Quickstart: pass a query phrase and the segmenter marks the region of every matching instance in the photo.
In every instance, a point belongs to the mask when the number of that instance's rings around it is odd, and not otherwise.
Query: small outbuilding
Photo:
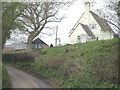
[[[41,49],[49,47],[46,43],[41,40],[41,39],[38,38],[36,39],[32,42],[32,47],[33,49],[37,49],[37,48]]]

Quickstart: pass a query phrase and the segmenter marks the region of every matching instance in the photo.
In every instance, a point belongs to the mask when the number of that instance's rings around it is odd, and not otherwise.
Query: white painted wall
[[[113,37],[113,33],[107,30],[105,31],[106,30],[101,30],[100,35],[100,40],[112,39]]]
[[[83,34],[87,35],[87,34],[84,30],[80,24],[79,24],[74,31],[70,36],[69,39],[70,37],[70,42],[69,40],[70,44],[73,44],[78,42],[77,38],[79,36],[77,35],[82,35]]]
[[[87,34],[83,34],[81,35],[80,36],[80,40],[78,40],[78,43],[83,43],[88,42],[88,35]]]

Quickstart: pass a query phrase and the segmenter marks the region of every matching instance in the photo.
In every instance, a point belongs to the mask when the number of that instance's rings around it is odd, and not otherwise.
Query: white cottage
[[[90,2],[86,2],[85,5],[85,11],[79,19],[72,29],[69,33],[70,44],[78,43],[82,43],[96,40],[101,40],[112,39],[114,37],[114,33],[113,31],[106,20],[102,18],[101,18],[96,14],[92,11],[90,9]]]

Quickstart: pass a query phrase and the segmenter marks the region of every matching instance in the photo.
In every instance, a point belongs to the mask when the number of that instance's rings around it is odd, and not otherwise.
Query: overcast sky
[[[72,28],[83,13],[84,11],[85,6],[84,8],[84,2],[83,1],[85,0],[78,0],[66,10],[61,11],[61,13],[65,13],[66,18],[61,21],[63,22],[58,22],[60,23],[56,25],[58,25],[58,38],[62,39],[61,40],[61,44],[65,44],[69,43],[69,33]],[[51,44],[55,44],[55,34],[51,35],[53,36],[42,35],[42,37],[39,37],[48,44],[50,45]],[[96,3],[94,7],[97,8],[103,7],[104,3],[105,0],[96,0]],[[47,30],[45,31],[44,29],[43,32],[47,32]],[[89,0],[91,1],[93,0]],[[93,7],[92,9],[94,9]]]
[[[62,39],[61,40],[61,44],[64,44],[69,43],[69,37],[68,39],[69,32],[72,28],[73,26],[79,18],[83,12],[84,10],[83,3],[79,0],[78,0],[66,10],[62,10],[60,14],[64,14],[63,13],[65,14],[65,18],[55,26],[58,26],[58,38]],[[55,31],[54,29],[54,34],[51,36],[44,35],[44,36],[40,38],[43,39],[46,43],[51,44],[55,44]],[[46,32],[44,29],[43,32]]]
[[[58,24],[53,23],[49,24],[54,27],[58,26],[58,38],[60,38],[61,42],[61,44],[65,44],[69,43],[69,33],[70,31],[77,21],[81,16],[83,14],[85,6],[84,8],[84,1],[96,1],[96,3],[95,3],[93,8],[92,6],[92,10],[99,8],[102,8],[103,6],[105,1],[108,1],[106,0],[75,0],[77,1],[73,3],[75,4],[72,4],[69,8],[65,9],[63,9],[60,11],[60,15],[65,15],[66,19],[65,17],[61,22],[56,23]],[[41,32],[43,32],[49,34],[53,34],[50,36],[44,34],[40,34],[38,37],[42,40],[49,45],[51,44],[55,45],[55,33],[56,29],[55,28],[51,30],[50,29],[46,29]],[[16,41],[17,40],[14,40],[14,44]],[[17,37],[15,36],[13,35],[13,37]]]

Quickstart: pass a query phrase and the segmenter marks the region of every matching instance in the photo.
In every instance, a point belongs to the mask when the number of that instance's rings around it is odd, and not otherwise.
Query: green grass
[[[35,58],[35,63],[26,63],[22,62],[20,63],[16,63],[16,66],[23,68],[32,72],[43,77],[52,81],[59,85],[60,87],[71,88],[115,88],[117,87],[118,75],[118,50],[120,42],[119,39],[114,39],[110,40],[106,40],[96,41],[85,43],[80,44],[68,45],[61,47],[45,48],[47,49],[38,50],[37,52],[41,53],[40,54],[39,56]]]
[[[2,88],[11,88],[11,83],[10,78],[7,71],[4,67],[3,65],[2,70]]]

